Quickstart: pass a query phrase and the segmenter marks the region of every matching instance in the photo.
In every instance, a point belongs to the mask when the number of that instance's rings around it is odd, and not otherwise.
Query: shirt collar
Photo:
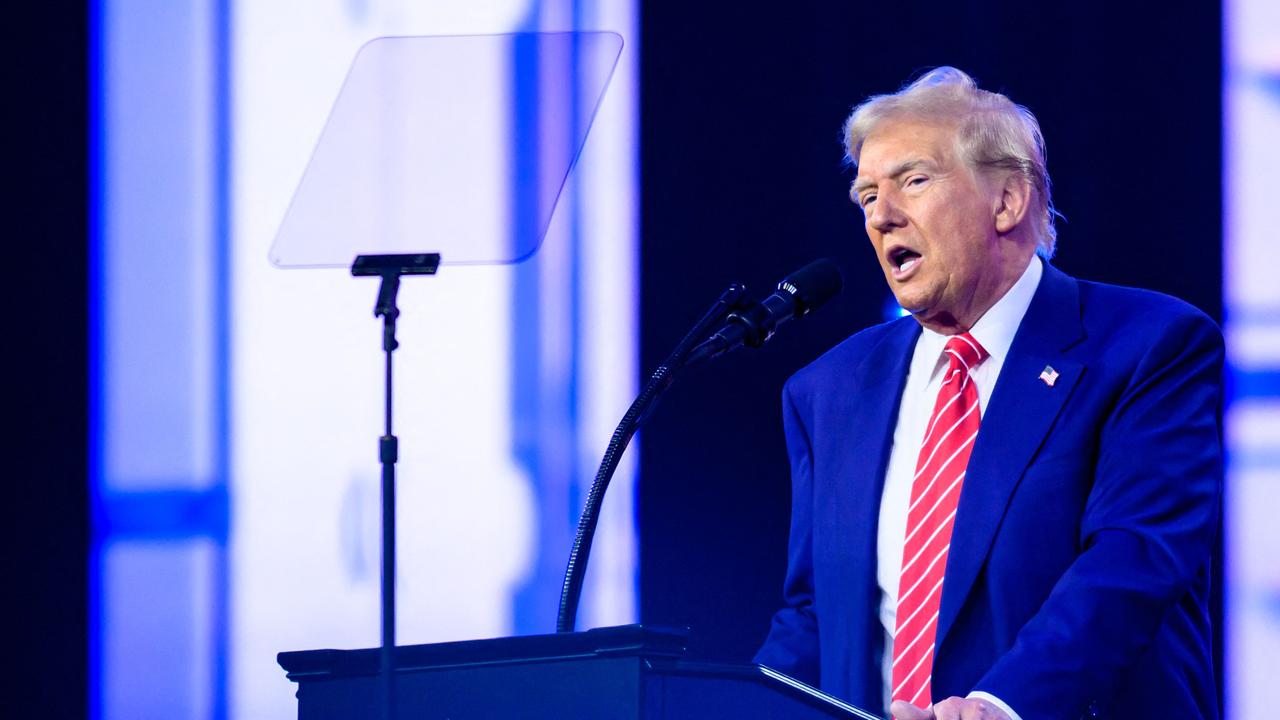
[[[970,328],[969,334],[986,350],[996,366],[1001,366],[1010,348],[1018,328],[1033,298],[1043,273],[1043,267],[1038,255],[1034,255],[1019,280]],[[923,356],[934,360],[933,370],[937,371],[945,344],[950,336],[940,334],[924,327],[919,340]]]

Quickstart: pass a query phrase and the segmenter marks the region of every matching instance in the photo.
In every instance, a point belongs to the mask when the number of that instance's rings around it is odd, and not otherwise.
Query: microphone
[[[792,273],[779,283],[775,292],[762,301],[730,315],[721,329],[691,352],[687,364],[691,365],[711,358],[742,345],[758,348],[771,338],[777,326],[793,318],[804,316],[843,290],[843,279],[837,266],[828,259],[819,259]]]

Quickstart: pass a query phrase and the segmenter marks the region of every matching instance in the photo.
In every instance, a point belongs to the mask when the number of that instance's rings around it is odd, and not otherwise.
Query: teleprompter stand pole
[[[393,656],[396,623],[395,594],[396,559],[395,466],[398,459],[398,440],[393,433],[393,353],[398,346],[396,335],[396,323],[399,313],[396,301],[401,275],[431,275],[436,273],[440,260],[439,253],[404,255],[362,255],[357,257],[351,268],[352,276],[379,276],[381,280],[374,315],[383,319],[383,349],[385,356],[385,430],[379,441],[379,459],[381,466],[382,527],[381,564],[381,633],[380,664],[382,683],[381,703],[383,720],[392,720],[395,704]]]

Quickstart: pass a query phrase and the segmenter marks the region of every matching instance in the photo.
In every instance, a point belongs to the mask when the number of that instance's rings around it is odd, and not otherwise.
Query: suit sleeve
[[[1166,325],[1146,351],[1100,430],[1096,472],[1081,524],[1081,553],[1063,574],[1036,615],[1019,631],[1012,647],[992,667],[974,689],[999,697],[1026,718],[1079,718],[1090,700],[1109,698],[1123,674],[1151,644],[1170,608],[1184,597],[1209,568],[1220,500],[1222,469],[1220,419],[1223,349],[1221,335],[1210,320],[1186,311]]]
[[[817,618],[814,607],[812,541],[812,450],[809,436],[795,404],[793,382],[784,387],[782,400],[784,427],[792,477],[792,504],[787,573],[784,584],[784,607],[774,615],[769,635],[753,661],[785,673],[814,686],[819,683],[819,647]]]

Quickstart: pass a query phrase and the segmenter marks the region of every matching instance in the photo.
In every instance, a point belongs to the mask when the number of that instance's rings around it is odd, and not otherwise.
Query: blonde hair
[[[872,96],[856,107],[844,124],[844,145],[849,160],[856,166],[862,146],[870,133],[882,122],[892,119],[913,118],[957,124],[957,139],[961,155],[976,169],[1002,169],[1015,173],[1028,181],[1035,192],[1029,216],[1038,251],[1045,259],[1053,256],[1056,240],[1053,216],[1058,215],[1052,204],[1050,181],[1046,167],[1044,142],[1038,122],[1032,113],[1004,95],[980,89],[972,77],[955,68],[944,66],[930,71],[895,93]]]

